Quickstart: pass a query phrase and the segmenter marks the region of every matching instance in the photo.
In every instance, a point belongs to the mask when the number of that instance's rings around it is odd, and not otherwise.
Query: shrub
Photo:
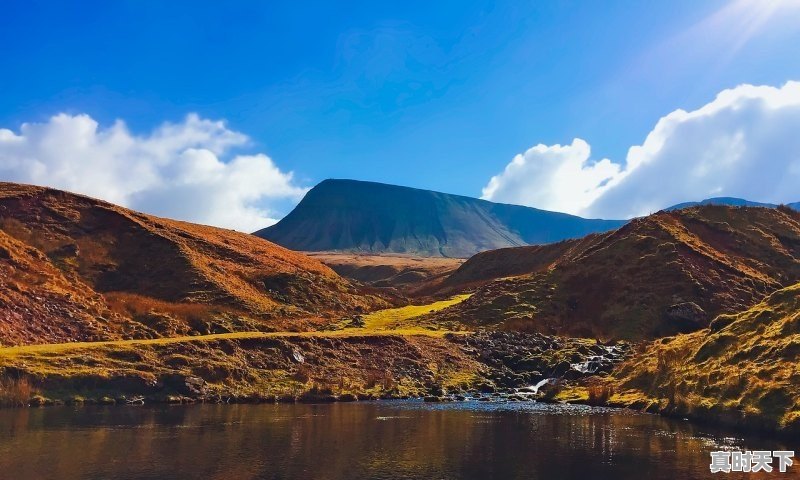
[[[18,379],[6,378],[0,380],[0,405],[17,407],[26,406],[35,393],[33,386],[29,380],[23,377]]]
[[[588,385],[588,403],[591,405],[605,405],[614,392],[614,389],[612,385],[601,383]]]

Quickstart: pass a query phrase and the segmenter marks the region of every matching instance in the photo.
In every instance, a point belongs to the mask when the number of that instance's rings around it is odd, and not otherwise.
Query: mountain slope
[[[22,243],[0,230],[0,346],[29,343],[33,341],[52,342],[82,340],[99,340],[115,336],[114,328],[124,325],[124,320],[109,309],[103,298],[77,279],[68,280],[58,268],[40,251]]]
[[[800,280],[800,214],[789,209],[740,208],[706,206],[659,213],[632,221],[618,230],[547,248],[564,250],[559,257],[557,252],[523,249],[520,254],[531,256],[531,262],[516,261],[509,252],[501,252],[506,261],[501,266],[481,261],[483,257],[488,261],[498,258],[492,251],[473,258],[451,275],[464,285],[469,272],[492,272],[495,277],[521,274],[519,267],[528,265],[534,273],[495,281],[482,286],[465,302],[435,315],[438,321],[458,321],[478,326],[498,325],[505,328],[604,338],[643,339],[704,328],[715,315],[744,310],[778,288]]]
[[[560,263],[567,261],[593,241],[599,234],[590,234],[583,238],[566,240],[550,244],[505,248],[481,252],[471,257],[452,273],[441,279],[435,279],[420,288],[420,292],[429,295],[440,296],[473,289],[486,284],[493,280],[547,271]]]
[[[800,283],[772,294],[763,302],[739,314],[723,315],[715,319],[708,329],[655,342],[615,371],[611,380],[617,393],[609,401],[619,406],[630,406],[709,421],[800,434],[800,381],[797,368],[800,354]]]
[[[290,249],[308,251],[353,251],[406,253],[424,256],[467,257],[480,251],[512,246],[553,242],[617,228],[625,222],[609,220],[591,220],[565,214],[512,205],[498,204],[468,197],[377,183],[348,180],[325,180],[310,190],[296,208],[277,224],[254,233]]]
[[[138,213],[101,201],[51,189],[0,182],[0,228],[4,250],[2,268],[17,279],[17,288],[31,292],[0,305],[0,318],[8,319],[28,308],[22,319],[26,323],[46,322],[53,333],[65,328],[58,320],[73,322],[68,315],[36,316],[38,292],[59,292],[64,302],[74,306],[64,309],[84,317],[101,318],[108,328],[93,327],[83,334],[67,335],[63,340],[109,338],[115,335],[152,336],[244,328],[268,328],[270,321],[291,318],[313,318],[368,310],[385,302],[365,295],[320,262],[253,236],[222,229],[169,220]],[[118,317],[139,321],[139,332],[126,332],[113,317],[101,312],[113,309]],[[26,340],[10,334],[0,342],[54,341],[51,335],[34,335]],[[9,296],[14,288],[8,284],[2,293]]]

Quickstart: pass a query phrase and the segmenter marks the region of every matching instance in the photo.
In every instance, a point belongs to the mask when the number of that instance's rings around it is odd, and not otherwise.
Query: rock
[[[40,395],[35,395],[29,400],[28,404],[32,407],[49,406],[53,404],[53,402],[51,399],[44,397]]]
[[[667,308],[664,313],[664,319],[668,324],[679,332],[686,333],[700,329],[704,327],[708,324],[708,315],[700,306],[693,302],[685,302],[672,305]]]
[[[428,391],[429,395],[434,396],[440,397],[444,395],[444,392],[440,385],[433,385],[428,388]]]
[[[67,405],[78,405],[82,404],[86,401],[83,397],[75,395],[67,399],[66,402]]]
[[[437,403],[442,402],[444,399],[442,397],[436,396],[425,396],[423,399],[424,402]]]
[[[200,395],[204,395],[208,393],[208,389],[205,381],[201,378],[197,377],[193,377],[187,376],[185,379],[185,386],[190,394]]]
[[[496,389],[494,385],[490,383],[483,383],[476,385],[476,389],[478,392],[485,393],[491,393],[495,392]]]
[[[586,375],[585,374],[585,373],[580,371],[573,368],[563,374],[562,378],[566,380],[575,380],[581,378]]]
[[[101,405],[113,405],[117,402],[116,401],[115,399],[109,396],[103,396],[98,399],[98,404]]]
[[[78,245],[74,244],[65,244],[48,253],[54,257],[75,257],[79,255],[80,251]]]
[[[292,358],[295,362],[299,363],[303,363],[305,362],[305,358],[303,354],[298,350],[296,350],[296,349],[292,351]]]
[[[358,401],[358,397],[354,394],[350,393],[347,393],[339,395],[338,400],[341,402],[351,402]]]
[[[558,364],[555,367],[553,371],[553,376],[559,377],[564,375],[564,374],[572,368],[570,363],[567,361],[563,361]]]
[[[710,323],[709,327],[712,333],[718,332],[726,327],[732,323],[736,320],[737,316],[733,315],[719,315]]]

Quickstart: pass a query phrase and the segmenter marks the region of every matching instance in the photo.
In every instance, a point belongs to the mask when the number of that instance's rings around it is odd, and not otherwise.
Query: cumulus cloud
[[[192,113],[179,123],[165,123],[145,136],[134,135],[121,120],[104,129],[88,115],[59,114],[42,123],[24,123],[17,133],[7,129],[0,129],[0,179],[55,187],[92,196],[135,209],[163,216],[246,231],[252,231],[275,222],[270,204],[286,199],[297,200],[305,193],[305,189],[296,185],[291,172],[282,172],[267,155],[261,154],[228,156],[232,148],[245,146],[249,140],[245,135],[228,129],[223,122],[204,119]]]
[[[650,213],[677,203],[717,196],[732,196],[773,203],[800,201],[800,82],[789,82],[781,87],[743,85],[723,91],[711,102],[693,111],[676,110],[660,119],[641,145],[631,147],[624,162],[615,163],[607,159],[592,161],[588,144],[578,138],[569,146],[537,146],[514,158],[502,173],[492,178],[483,191],[483,198],[590,216],[626,218]]]
[[[508,203],[535,206],[543,209],[567,212],[577,212],[594,201],[610,186],[609,182],[620,174],[620,167],[607,159],[596,162],[590,162],[590,145],[582,139],[577,138],[569,145],[557,145],[549,146],[540,144],[515,157],[506,167],[502,173],[493,177],[482,191],[482,198]]]

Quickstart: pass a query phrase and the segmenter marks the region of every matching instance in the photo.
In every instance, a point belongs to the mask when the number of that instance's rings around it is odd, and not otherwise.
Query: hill
[[[634,220],[616,231],[540,248],[515,249],[478,255],[459,268],[444,284],[467,286],[473,281],[485,282],[487,277],[509,277],[481,285],[468,300],[431,318],[435,322],[460,322],[475,326],[487,326],[580,336],[637,340],[696,330],[705,327],[715,315],[744,310],[775,290],[800,280],[800,214],[789,209],[741,208],[717,206],[703,206],[655,214]]]
[[[444,278],[455,270],[463,263],[463,259],[436,257],[419,257],[397,254],[386,254],[374,255],[359,253],[333,252],[305,252],[311,257],[317,259],[343,277],[377,288],[385,289],[405,295],[415,295],[416,291],[421,285]]]
[[[441,296],[471,290],[498,279],[536,273],[546,271],[569,259],[584,246],[595,239],[598,234],[591,234],[579,239],[571,239],[550,244],[505,248],[481,252],[471,257],[453,272],[446,276],[429,280],[418,289],[420,293],[435,296]]]
[[[581,237],[587,234],[618,228],[624,221],[585,219],[570,215],[520,206],[493,203],[473,198],[405,187],[352,180],[325,180],[310,190],[296,208],[277,224],[254,233],[290,249],[305,251],[348,251],[380,253],[385,252],[430,256],[465,258],[482,251],[506,247],[555,242],[564,239]]]
[[[686,202],[680,203],[668,208],[667,210],[674,210],[678,209],[704,205],[746,206],[754,207],[777,208],[779,205],[768,203],[756,202],[734,197],[714,197],[697,202]],[[800,202],[787,204],[788,207],[800,211]]]
[[[150,216],[86,197],[51,189],[0,182],[0,269],[4,272],[0,294],[0,343],[30,343],[224,332],[228,331],[273,329],[278,326],[301,328],[302,322],[319,322],[328,317],[366,311],[386,303],[361,291],[316,260],[247,234]]]
[[[800,430],[800,384],[797,368],[800,350],[800,283],[771,294],[765,301],[741,313],[716,317],[709,328],[690,334],[667,338],[655,342],[615,371],[611,380],[615,393],[608,402],[620,406],[629,406],[718,423],[799,434]]]

